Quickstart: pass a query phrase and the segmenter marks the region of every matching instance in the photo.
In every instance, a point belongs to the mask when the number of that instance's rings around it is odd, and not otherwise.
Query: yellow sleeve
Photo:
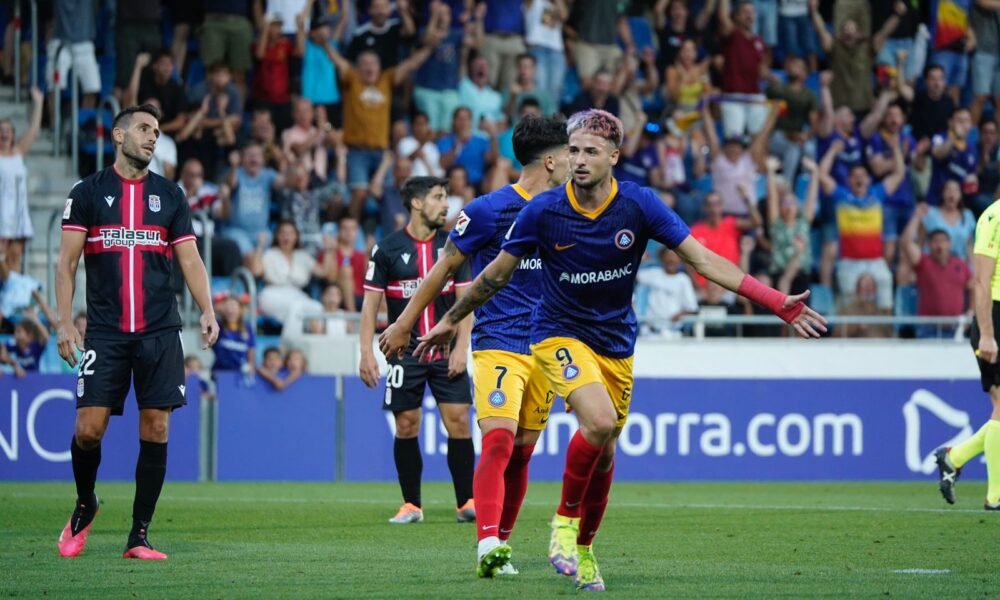
[[[977,223],[975,235],[974,254],[985,256],[995,259],[1000,255],[1000,213],[991,205],[980,217]]]

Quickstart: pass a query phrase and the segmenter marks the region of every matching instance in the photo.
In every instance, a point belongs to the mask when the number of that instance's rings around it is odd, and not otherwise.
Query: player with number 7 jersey
[[[530,357],[531,314],[539,302],[541,263],[536,254],[523,257],[508,287],[476,310],[472,339],[474,370],[475,402],[483,447],[472,487],[477,511],[477,573],[481,578],[518,573],[510,562],[512,552],[508,543],[526,491],[528,475],[528,463],[541,432],[545,427],[555,396],[545,378]],[[409,332],[420,311],[440,294],[450,275],[470,260],[474,274],[479,272],[499,254],[503,239],[520,211],[532,203],[532,197],[565,181],[567,174],[565,123],[528,115],[520,120],[513,131],[513,150],[524,166],[518,182],[475,199],[463,209],[444,249],[444,257],[429,273],[397,321],[380,338],[381,350],[390,357],[409,350]]]
[[[59,539],[59,555],[72,558],[82,552],[100,504],[94,491],[101,457],[101,441],[111,415],[121,415],[132,380],[139,409],[139,445],[132,529],[126,541],[124,558],[163,560],[167,555],[152,548],[147,533],[165,477],[170,412],[186,404],[183,345],[173,277],[173,262],[175,254],[185,279],[202,312],[201,325],[205,348],[213,344],[218,334],[206,270],[198,252],[187,201],[177,184],[147,170],[159,133],[159,110],[149,104],[125,109],[114,118],[112,136],[118,150],[114,165],[83,179],[71,189],[63,211],[61,247],[57,265],[56,293],[59,318],[59,354],[72,366],[78,365],[76,426],[70,449],[77,494],[74,510]],[[83,341],[72,322],[75,274],[82,253],[85,261],[88,327]]]
[[[549,558],[557,573],[574,576],[579,590],[603,591],[605,586],[591,545],[605,513],[613,474],[616,442],[628,415],[633,381],[632,360],[638,326],[631,304],[638,267],[650,238],[676,250],[679,256],[706,278],[766,306],[795,327],[802,336],[813,337],[825,330],[824,319],[802,303],[808,294],[789,297],[756,281],[691,237],[687,225],[650,190],[627,182],[619,185],[610,174],[619,157],[623,134],[622,122],[608,112],[592,109],[575,114],[568,120],[570,183],[541,194],[519,213],[496,259],[481,271],[468,294],[449,311],[434,330],[422,337],[417,352],[428,352],[450,340],[459,321],[506,286],[523,258],[538,251],[542,266],[541,299],[532,317],[531,354],[556,393],[565,398],[577,415],[580,427],[568,446],[562,496],[552,523]]]

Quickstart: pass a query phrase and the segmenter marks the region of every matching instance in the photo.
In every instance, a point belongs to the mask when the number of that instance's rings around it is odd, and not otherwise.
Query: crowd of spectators
[[[1000,193],[998,110],[1000,82],[1000,0],[368,0],[151,0],[120,3],[105,29],[93,0],[52,0],[48,64],[80,68],[85,103],[104,85],[93,54],[113,54],[113,91],[126,104],[156,102],[164,113],[153,169],[180,182],[193,208],[208,215],[215,276],[245,265],[260,280],[260,312],[270,323],[317,335],[350,332],[337,313],[357,311],[367,251],[383,236],[407,222],[397,186],[410,175],[447,176],[451,222],[470,199],[514,181],[520,172],[510,141],[513,126],[524,114],[564,115],[593,106],[619,115],[627,132],[615,176],[650,186],[689,223],[699,241],[785,292],[813,289],[813,305],[826,314],[953,316],[968,313],[969,262],[975,219]],[[734,314],[754,314],[755,308],[699,278],[689,278],[672,253],[652,246],[638,280],[637,311],[652,320],[644,335],[680,335],[679,318],[708,307]],[[892,328],[857,326],[835,334],[892,335]],[[916,335],[936,335],[938,328],[917,328]]]

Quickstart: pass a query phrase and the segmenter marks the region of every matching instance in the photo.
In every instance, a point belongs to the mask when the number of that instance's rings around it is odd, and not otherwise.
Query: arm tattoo
[[[443,255],[450,257],[456,255],[458,252],[458,248],[454,244],[449,236],[447,240],[443,249]]]
[[[457,324],[475,309],[483,304],[504,287],[505,283],[502,279],[488,277],[484,272],[476,280],[469,292],[460,299],[456,303],[446,314],[446,318],[453,324]]]

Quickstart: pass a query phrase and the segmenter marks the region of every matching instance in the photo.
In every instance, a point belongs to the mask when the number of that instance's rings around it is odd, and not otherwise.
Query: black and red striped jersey
[[[84,251],[88,324],[87,336],[98,338],[129,337],[154,333],[181,326],[173,284],[172,246],[195,239],[188,202],[178,184],[151,172],[139,180],[124,179],[113,166],[80,180],[71,190],[64,209],[62,224],[64,230],[85,232],[87,236]]]
[[[384,292],[388,311],[389,323],[395,322],[404,309],[422,281],[442,253],[449,234],[439,230],[429,240],[419,240],[411,236],[408,227],[384,237],[374,248],[366,269],[364,289],[369,291]],[[411,335],[410,352],[417,346],[416,338],[429,332],[437,322],[456,302],[455,288],[470,284],[471,280],[469,267],[467,262],[446,284],[442,292],[422,313]]]

